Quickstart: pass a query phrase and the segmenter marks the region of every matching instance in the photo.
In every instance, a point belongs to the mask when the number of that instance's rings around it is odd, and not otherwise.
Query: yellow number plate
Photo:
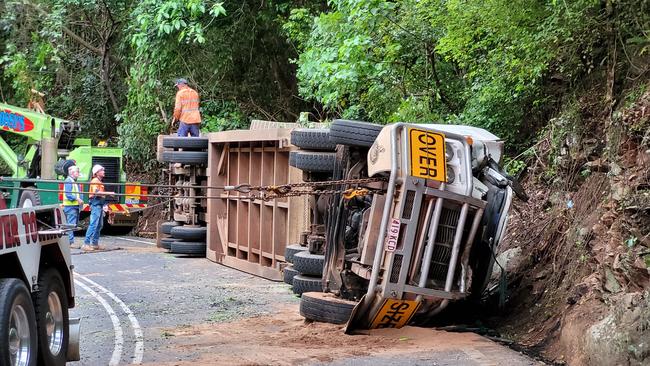
[[[390,299],[386,299],[381,308],[371,323],[371,329],[382,328],[400,328],[408,324],[410,320],[415,313],[420,303],[416,301]]]
[[[409,136],[411,176],[445,182],[447,181],[446,173],[445,152],[445,137],[442,133],[438,133],[412,128],[409,131]]]

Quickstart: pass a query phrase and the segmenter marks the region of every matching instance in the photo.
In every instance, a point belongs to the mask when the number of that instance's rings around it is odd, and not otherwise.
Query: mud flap
[[[352,334],[358,330],[385,328],[400,328],[408,324],[419,308],[420,302],[413,300],[405,300],[389,298],[384,298],[380,296],[376,296],[373,301],[367,309],[364,307],[366,295],[365,294],[352,311],[350,319],[346,325],[345,330],[345,334]]]
[[[69,318],[69,339],[67,353],[67,361],[80,361],[80,318]]]

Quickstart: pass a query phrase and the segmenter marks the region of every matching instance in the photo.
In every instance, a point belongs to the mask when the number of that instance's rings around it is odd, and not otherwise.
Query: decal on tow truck
[[[27,132],[33,130],[34,126],[33,122],[26,117],[21,114],[13,112],[9,110],[0,110],[0,128],[6,131],[21,132]]]
[[[409,138],[410,154],[410,175],[416,177],[444,182],[447,182],[445,155],[445,136],[441,133],[434,132],[413,128],[408,131]]]
[[[386,299],[377,313],[371,324],[371,329],[382,328],[400,328],[408,324],[412,317],[415,313],[421,302],[408,300]]]
[[[24,228],[24,235],[19,234],[19,220],[17,214],[12,214],[0,216],[0,250],[9,249],[20,246],[22,244],[38,243],[38,232],[36,214],[33,212],[24,212],[21,216],[21,221]]]

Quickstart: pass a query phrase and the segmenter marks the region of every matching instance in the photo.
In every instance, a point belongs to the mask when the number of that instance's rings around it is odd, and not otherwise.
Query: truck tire
[[[322,292],[323,285],[321,277],[314,277],[298,274],[293,277],[293,281],[292,285],[294,294],[300,295],[307,292]]]
[[[39,206],[41,205],[41,201],[39,193],[33,190],[37,188],[32,186],[22,191],[20,196],[19,203],[19,208],[32,207]]]
[[[330,142],[329,129],[315,129],[299,128],[291,131],[291,144],[292,144],[302,149],[318,151],[334,151],[336,148],[336,144],[331,141]]]
[[[171,243],[170,252],[176,254],[182,254],[194,256],[205,256],[206,252],[206,242],[192,242],[178,241]]]
[[[38,342],[36,321],[36,317],[30,294],[24,283],[20,280],[12,278],[0,279],[0,323],[5,331],[0,332],[0,365],[13,365],[16,358],[25,359],[28,366],[36,366],[38,357],[37,352]],[[12,354],[10,343],[14,343],[18,342],[18,350]],[[19,324],[15,320],[20,320]]]
[[[187,226],[177,226],[170,229],[170,234],[173,238],[186,240],[191,241],[205,241],[207,233],[207,227]]]
[[[170,234],[173,227],[176,227],[181,225],[182,224],[176,221],[168,221],[170,222],[165,222],[160,225],[161,231],[164,234]]]
[[[299,244],[294,244],[287,246],[285,249],[285,253],[284,258],[285,256],[285,261],[289,263],[293,263],[293,258],[295,254],[307,250],[307,247],[303,246]]]
[[[332,124],[330,128],[330,140],[335,143],[349,146],[368,147],[372,146],[383,127],[384,126],[360,121],[344,120],[336,119]]]
[[[315,321],[336,324],[345,324],[350,319],[352,311],[358,302],[341,299],[330,293],[307,292],[302,294],[300,302],[300,306],[299,310],[301,315],[307,319]]]
[[[171,248],[171,245],[172,243],[182,241],[181,239],[169,238],[163,238],[161,239],[160,240],[161,248],[168,250],[172,249]]]
[[[208,153],[199,151],[164,151],[162,154],[162,161],[165,162],[187,164],[208,164]]]
[[[293,257],[293,268],[302,274],[310,275],[315,276],[322,276],[324,264],[324,255],[318,254],[312,254],[307,251],[297,252]]]
[[[196,149],[208,149],[208,137],[184,137],[164,136],[163,139],[163,147],[168,148]]]
[[[283,281],[289,285],[293,285],[293,280],[295,276],[299,274],[299,272],[295,270],[292,266],[288,266],[283,269]]]
[[[336,160],[336,153],[332,152],[322,152],[300,151],[290,151],[290,163],[293,163],[293,166],[301,170],[308,172],[333,172]]]
[[[57,270],[53,268],[48,268],[39,275],[38,286],[39,290],[34,293],[33,297],[36,317],[39,354],[39,365],[50,366],[62,366],[66,364],[69,339],[69,319],[67,295],[62,278]]]

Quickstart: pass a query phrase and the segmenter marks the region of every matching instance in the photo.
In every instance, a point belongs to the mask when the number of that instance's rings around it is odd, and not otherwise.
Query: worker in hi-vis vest
[[[200,102],[199,95],[196,91],[188,86],[187,80],[181,78],[176,80],[175,85],[178,90],[176,94],[175,105],[172,122],[179,121],[179,128],[177,134],[182,137],[187,137],[188,134],[193,137],[198,137],[200,133],[201,115],[200,117],[199,104]]]
[[[66,216],[67,222],[70,225],[78,225],[79,214],[84,202],[81,196],[81,192],[79,184],[76,181],[80,173],[79,167],[73,165],[68,168],[68,175],[65,181],[64,186],[63,209]],[[74,231],[70,230],[68,234],[70,246],[74,246]]]

